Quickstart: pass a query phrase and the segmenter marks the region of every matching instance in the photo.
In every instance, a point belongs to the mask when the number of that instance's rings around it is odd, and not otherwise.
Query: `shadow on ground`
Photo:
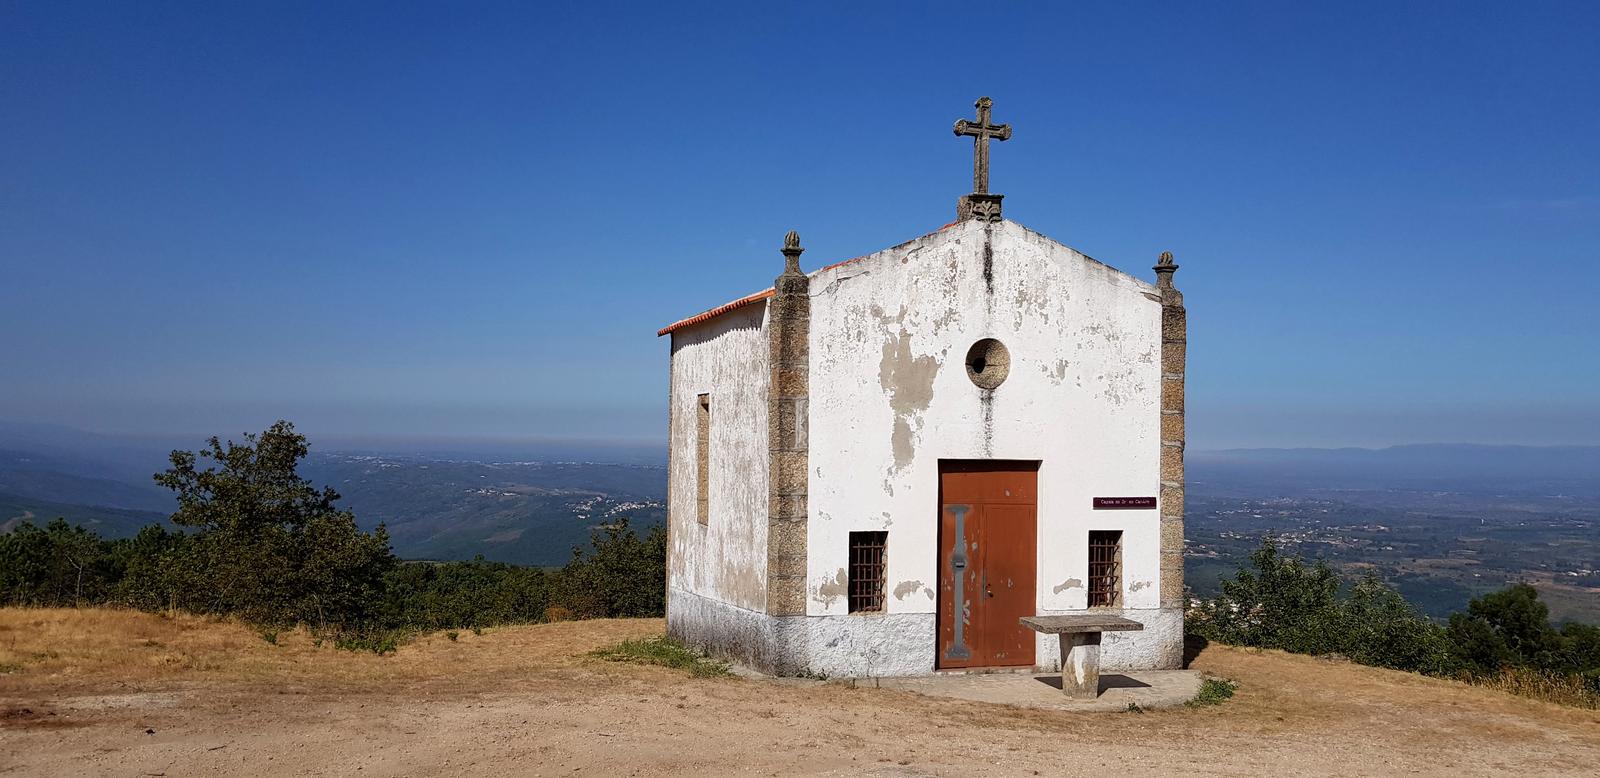
[[[1098,691],[1102,693],[1109,689],[1124,688],[1151,688],[1149,684],[1128,676],[1119,674],[1102,674],[1099,679]],[[1043,676],[1032,676],[1034,680],[1045,685],[1057,690],[1062,689],[1062,679],[1060,675],[1047,675]]]

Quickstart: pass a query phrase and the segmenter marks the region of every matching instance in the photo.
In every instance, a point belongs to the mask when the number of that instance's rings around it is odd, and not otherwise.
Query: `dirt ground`
[[[0,609],[0,775],[491,775],[864,775],[905,776],[1173,774],[1204,775],[1600,775],[1600,711],[1569,709],[1439,680],[1298,656],[1213,646],[1200,653],[1193,666],[1240,683],[1236,697],[1220,706],[1132,713],[1063,713],[943,699],[838,683],[795,685],[737,678],[696,679],[677,671],[611,663],[584,657],[590,649],[662,631],[661,620],[576,622],[427,636],[384,658],[315,646],[304,633],[277,635],[275,645],[241,625],[123,612]]]

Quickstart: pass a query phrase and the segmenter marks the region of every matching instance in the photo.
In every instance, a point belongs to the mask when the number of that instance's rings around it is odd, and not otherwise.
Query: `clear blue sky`
[[[767,4],[49,3],[0,3],[0,418],[118,432],[238,433],[286,416],[314,435],[663,437],[667,343],[653,334],[664,323],[771,284],[784,231],[801,231],[807,268],[887,247],[941,226],[970,182],[970,145],[948,129],[985,93],[1016,135],[993,151],[993,182],[1011,218],[1146,279],[1159,251],[1175,251],[1191,316],[1190,445],[1373,445],[1431,441],[1600,443],[1600,280],[1600,6],[1593,3],[1172,3]]]

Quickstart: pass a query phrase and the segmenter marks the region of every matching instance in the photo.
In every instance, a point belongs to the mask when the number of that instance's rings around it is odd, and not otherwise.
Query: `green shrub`
[[[549,586],[547,573],[540,569],[486,561],[480,557],[471,561],[442,563],[420,562],[400,564],[384,578],[384,603],[380,609],[383,623],[426,631],[445,629],[468,629],[492,624],[531,623],[540,621],[547,606]]]
[[[398,630],[375,629],[353,631],[335,636],[335,645],[336,649],[356,652],[369,651],[380,656],[396,652],[406,633]]]
[[[1190,707],[1197,707],[1218,705],[1233,696],[1237,688],[1237,684],[1231,680],[1218,678],[1206,678],[1194,698],[1185,704]]]
[[[1188,611],[1187,630],[1206,639],[1236,645],[1270,648],[1315,655],[1337,654],[1367,665],[1438,674],[1454,671],[1456,665],[1448,639],[1441,628],[1420,613],[1392,589],[1370,574],[1352,587],[1348,596],[1341,596],[1342,585],[1336,574],[1322,561],[1309,565],[1299,558],[1281,554],[1270,537],[1251,556],[1251,566],[1222,581],[1222,594]]]
[[[643,537],[638,536],[625,517],[592,534],[590,551],[574,547],[572,560],[560,571],[552,585],[552,600],[577,618],[658,617],[664,612],[665,602],[666,539],[664,527],[654,527]]]
[[[110,553],[112,544],[85,528],[69,524],[58,517],[42,528],[23,521],[11,531],[0,536],[0,604],[29,606],[66,607],[103,603],[123,573],[121,562]]]
[[[1446,627],[1435,624],[1374,576],[1368,575],[1342,595],[1339,580],[1325,564],[1306,565],[1301,559],[1281,555],[1269,537],[1251,557],[1252,566],[1223,581],[1221,595],[1189,610],[1185,624],[1189,633],[1206,640],[1317,655],[1337,654],[1362,664],[1453,678],[1563,704],[1591,707],[1600,696],[1600,626],[1570,623],[1556,629],[1535,588],[1522,583],[1472,599],[1466,611],[1452,614]]]
[[[1453,613],[1449,621],[1448,631],[1460,661],[1467,671],[1489,676],[1506,668],[1528,668],[1550,671],[1583,669],[1573,666],[1567,638],[1550,624],[1548,609],[1539,599],[1537,589],[1520,582],[1503,590],[1472,599],[1465,613]]]

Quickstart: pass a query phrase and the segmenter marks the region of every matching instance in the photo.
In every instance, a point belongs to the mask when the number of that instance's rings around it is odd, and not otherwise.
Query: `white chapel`
[[[959,198],[956,221],[901,245],[806,272],[799,237],[789,232],[781,250],[786,263],[774,286],[669,325],[670,371],[667,617],[669,633],[694,646],[770,673],[862,677],[998,668],[1059,669],[1056,638],[1018,623],[1037,615],[1108,614],[1136,622],[1137,631],[1106,632],[1099,656],[1105,669],[1171,669],[1182,663],[1185,313],[1171,254],[1161,254],[1152,283],[1109,266],[1001,216],[1002,195],[988,192],[989,143],[1010,138],[1010,125],[994,124],[984,97],[976,121],[957,121],[955,134],[975,139],[974,192]]]

